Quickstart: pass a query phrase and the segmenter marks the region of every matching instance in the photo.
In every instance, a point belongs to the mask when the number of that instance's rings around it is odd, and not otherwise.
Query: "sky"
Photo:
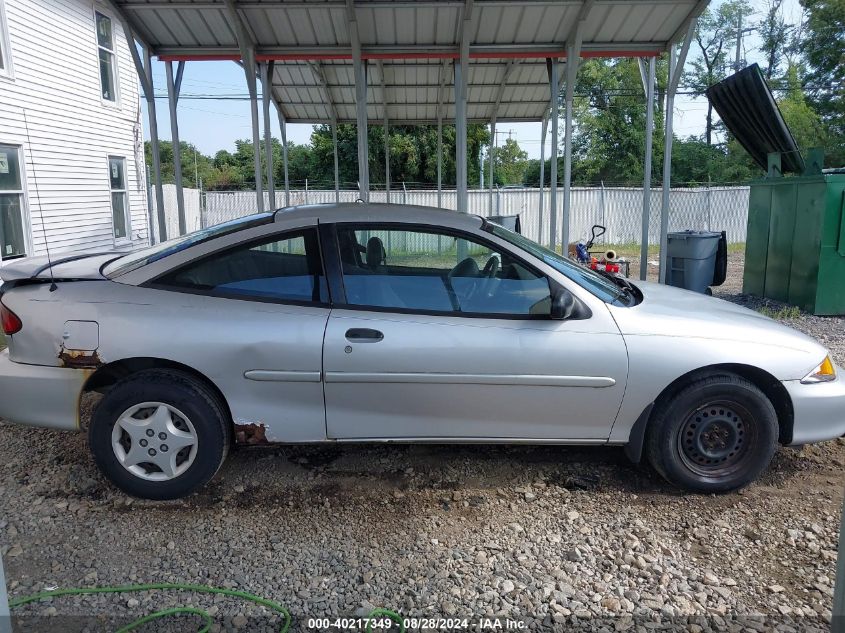
[[[213,156],[219,149],[234,150],[236,140],[251,138],[251,121],[250,106],[248,100],[230,100],[215,98],[198,100],[183,98],[178,105],[180,139],[195,145],[202,153]],[[245,95],[247,91],[243,68],[231,61],[186,62],[182,86],[182,95],[209,95],[215,97],[230,95]],[[705,99],[679,95],[676,99],[674,126],[676,136],[683,137],[701,134],[704,130],[707,105]],[[531,159],[539,159],[541,128],[540,123],[498,123],[497,132],[512,136]],[[159,137],[167,140],[171,138],[167,102],[166,98],[157,99]],[[312,125],[288,124],[288,142],[307,144],[310,140]],[[154,60],[153,75],[157,95],[166,96],[165,64]],[[748,64],[758,60],[753,53],[760,41],[753,32],[743,40],[744,56]],[[796,23],[800,20],[801,11],[798,0],[785,0],[784,11],[787,22]],[[271,124],[273,137],[280,138],[278,118],[272,108]],[[766,0],[749,0],[755,11],[762,13]],[[146,105],[143,101],[145,138],[149,138]],[[688,61],[695,55],[695,45],[690,50]],[[498,134],[498,144],[504,143],[504,135]],[[548,133],[546,155],[550,154]],[[560,138],[563,134],[561,119]]]

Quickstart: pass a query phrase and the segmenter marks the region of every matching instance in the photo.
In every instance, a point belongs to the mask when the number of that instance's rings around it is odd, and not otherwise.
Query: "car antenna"
[[[49,291],[54,292],[57,288],[54,275],[49,247],[44,220],[42,206],[40,200],[40,193],[37,180],[37,175],[33,152],[33,146],[31,140],[28,125],[26,108],[22,108],[27,139],[27,143],[29,147],[32,170],[34,180],[36,196],[44,241],[47,257],[51,283]]]

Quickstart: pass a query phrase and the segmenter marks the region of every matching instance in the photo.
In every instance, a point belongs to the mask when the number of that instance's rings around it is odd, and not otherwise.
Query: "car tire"
[[[669,482],[683,489],[706,493],[721,493],[739,489],[757,478],[768,466],[777,448],[779,431],[777,415],[772,404],[762,391],[748,380],[732,373],[726,373],[696,379],[656,405],[646,433],[646,452],[652,466]]]
[[[96,463],[105,476],[124,492],[137,497],[158,500],[181,498],[206,484],[216,473],[224,461],[230,446],[231,426],[224,406],[208,386],[186,373],[173,370],[146,370],[130,376],[117,383],[105,394],[94,411],[89,429],[89,445]]]

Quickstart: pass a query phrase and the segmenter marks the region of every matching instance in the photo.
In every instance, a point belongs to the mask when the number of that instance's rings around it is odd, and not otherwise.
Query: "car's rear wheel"
[[[225,411],[215,394],[204,384],[185,373],[171,370],[148,370],[131,376],[118,383],[106,393],[94,412],[89,430],[89,444],[96,462],[101,470],[117,487],[134,496],[162,500],[185,496],[208,482],[221,466],[228,451],[230,439]]]
[[[758,477],[768,466],[777,448],[778,434],[777,414],[765,394],[751,382],[735,374],[726,373],[697,379],[657,404],[647,429],[646,444],[647,455],[654,468],[669,482],[686,489],[711,493],[727,492],[743,487]]]

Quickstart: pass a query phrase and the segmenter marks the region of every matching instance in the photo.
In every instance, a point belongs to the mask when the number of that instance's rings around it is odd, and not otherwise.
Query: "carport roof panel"
[[[453,69],[452,64],[429,60],[397,61],[388,60],[370,64],[368,71],[368,121],[379,125],[383,123],[385,100],[387,104],[389,122],[393,124],[433,122],[437,120],[438,103],[442,101],[442,117],[448,121],[454,119]],[[545,61],[485,60],[470,63],[468,75],[468,120],[489,122],[499,99],[497,121],[537,121],[549,110],[549,88]],[[356,121],[354,75],[351,63],[340,61],[309,62],[299,61],[274,64],[273,97],[280,103],[289,122],[326,122],[332,119],[330,101],[335,108],[339,123]],[[319,76],[324,76],[329,93],[328,100],[320,81]],[[445,85],[441,98],[440,93],[441,78]],[[507,82],[501,84],[507,70]]]
[[[548,111],[549,89],[544,57],[564,58],[567,41],[581,17],[582,56],[645,56],[659,54],[683,33],[690,21],[702,11],[708,0],[358,0],[235,0],[236,10],[245,27],[259,61],[275,60],[273,94],[289,122],[304,122],[355,121],[355,95],[351,54],[351,29],[357,27],[363,57],[368,60],[368,119],[375,124],[383,121],[385,100],[391,124],[436,122],[439,110],[445,120],[454,119],[453,60],[458,57],[465,11],[469,8],[470,66],[468,70],[468,120],[489,121],[495,113],[500,121],[540,120]],[[231,16],[225,0],[111,0],[139,37],[164,59],[240,59],[241,54]]]

